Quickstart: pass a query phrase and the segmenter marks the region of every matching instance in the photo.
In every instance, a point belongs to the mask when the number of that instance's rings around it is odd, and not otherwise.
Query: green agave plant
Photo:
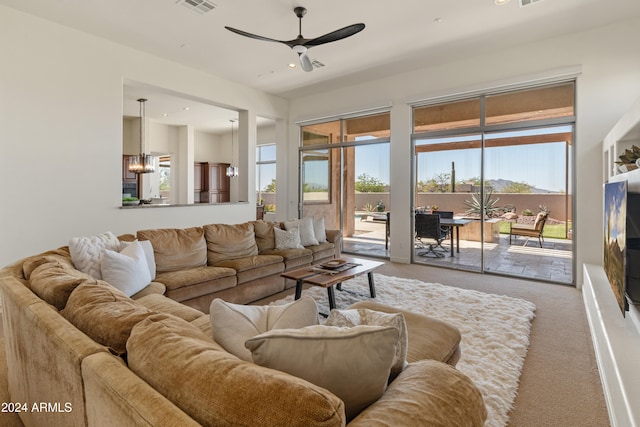
[[[465,214],[481,217],[482,207],[484,204],[484,217],[492,217],[497,215],[502,212],[502,208],[497,206],[498,198],[492,199],[493,191],[489,190],[484,192],[484,199],[482,204],[482,196],[480,192],[472,194],[472,200],[465,200],[464,203],[468,208]]]

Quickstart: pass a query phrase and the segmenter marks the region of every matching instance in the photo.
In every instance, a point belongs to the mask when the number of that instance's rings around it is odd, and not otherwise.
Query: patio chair
[[[415,239],[418,241],[422,248],[426,248],[429,250],[418,253],[418,256],[430,256],[430,254],[437,258],[445,256],[446,249],[440,244],[446,239],[446,233],[443,232],[440,223],[440,216],[436,214],[429,214],[415,213]],[[426,243],[421,239],[430,239],[436,242],[434,243]],[[435,250],[439,248],[441,250]]]
[[[453,219],[454,215],[454,211],[435,211],[434,213],[438,215],[439,215],[440,219]],[[449,238],[449,233],[453,232],[451,227],[444,226],[441,226],[442,231],[445,233],[445,238]]]
[[[547,219],[548,214],[544,212],[540,212],[537,216],[533,225],[522,224],[518,224],[510,223],[510,228],[509,237],[510,245],[512,242],[512,236],[522,236],[527,237],[527,239],[522,246],[526,246],[529,238],[533,237],[537,238],[539,242],[540,248],[542,248],[542,243],[544,240],[542,235],[545,223]]]

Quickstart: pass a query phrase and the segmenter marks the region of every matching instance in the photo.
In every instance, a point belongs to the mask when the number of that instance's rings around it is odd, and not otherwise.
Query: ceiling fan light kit
[[[351,36],[361,31],[365,28],[365,24],[361,23],[351,25],[312,39],[307,39],[302,36],[302,18],[306,15],[307,9],[303,7],[297,7],[293,10],[299,20],[299,33],[296,38],[288,41],[278,40],[253,34],[227,26],[224,27],[230,31],[243,36],[259,40],[285,44],[298,54],[302,70],[309,72],[313,70],[314,66],[307,53],[310,47],[316,46],[340,40]]]

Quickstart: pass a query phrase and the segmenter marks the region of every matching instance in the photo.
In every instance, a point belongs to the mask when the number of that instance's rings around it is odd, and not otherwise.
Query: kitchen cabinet
[[[230,165],[227,163],[201,163],[201,177],[202,187],[200,193],[200,203],[215,203],[230,202],[230,179],[226,174],[226,168]]]
[[[194,203],[201,203],[201,194],[203,186],[202,178],[202,163],[194,163]]]

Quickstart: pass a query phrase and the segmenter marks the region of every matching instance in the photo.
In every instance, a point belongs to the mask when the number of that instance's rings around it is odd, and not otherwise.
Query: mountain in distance
[[[493,188],[495,192],[501,192],[503,188],[504,188],[516,182],[503,179],[491,179],[486,181],[488,185],[489,185]],[[554,191],[532,187],[531,189],[531,193],[543,194],[554,193],[559,193],[558,191]]]

